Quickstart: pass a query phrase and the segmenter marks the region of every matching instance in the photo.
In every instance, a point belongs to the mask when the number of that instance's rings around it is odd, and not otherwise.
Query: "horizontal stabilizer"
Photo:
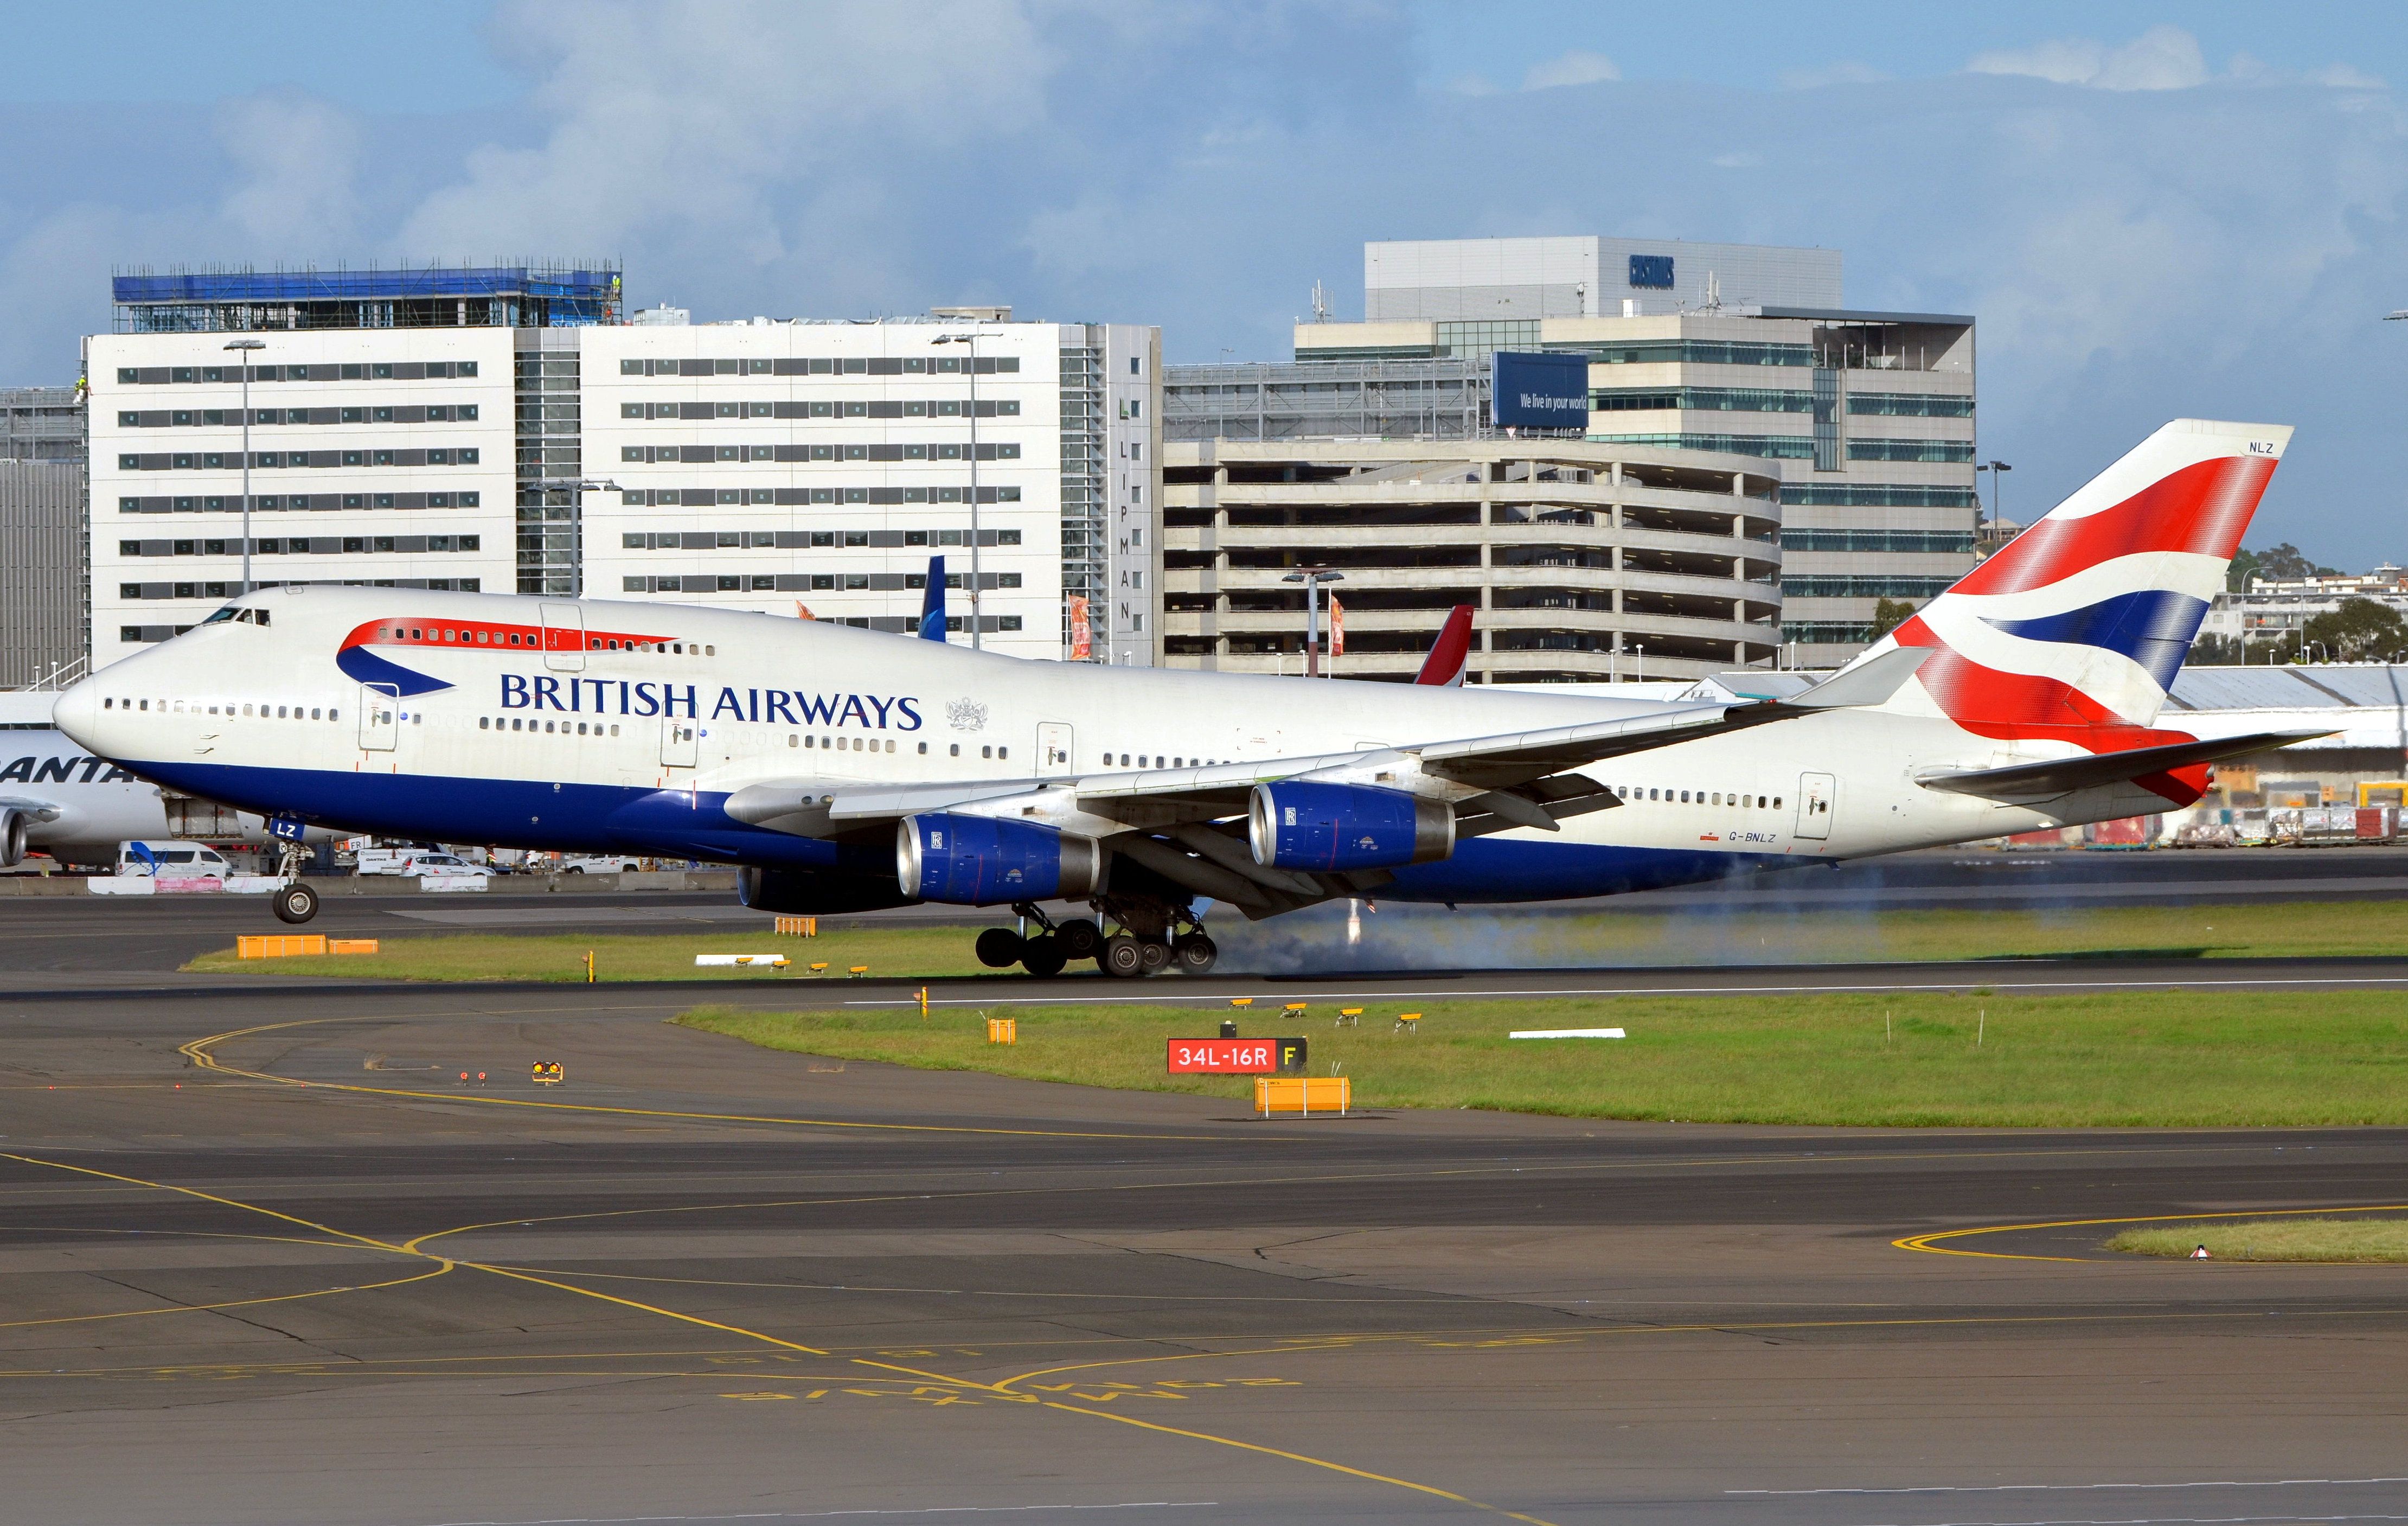
[[[1923,776],[1916,781],[1926,787],[2007,802],[2049,800],[2077,790],[2114,785],[2177,769],[2263,752],[2332,734],[2329,730],[2297,729],[2202,740],[1995,768]]]

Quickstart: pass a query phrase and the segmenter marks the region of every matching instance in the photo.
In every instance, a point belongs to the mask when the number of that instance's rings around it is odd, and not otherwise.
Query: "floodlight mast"
[[[1321,677],[1319,658],[1320,639],[1319,591],[1323,585],[1344,580],[1344,574],[1330,568],[1316,566],[1300,569],[1283,575],[1283,582],[1304,583],[1308,599],[1308,625],[1305,653],[1305,677]]]
[[[959,343],[968,346],[969,400],[970,571],[969,587],[971,645],[974,650],[982,650],[982,583],[978,453],[977,342],[980,333],[974,331],[939,336],[933,342],[937,344]]]
[[[265,350],[265,342],[254,338],[227,341],[222,348],[227,351],[242,353],[241,381],[242,433],[241,525],[242,551],[240,593],[246,595],[252,590],[252,542],[251,529],[251,469],[250,387],[251,377],[251,352]]]

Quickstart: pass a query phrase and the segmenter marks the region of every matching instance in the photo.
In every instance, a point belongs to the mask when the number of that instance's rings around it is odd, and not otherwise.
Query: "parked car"
[[[397,871],[403,877],[422,878],[432,877],[474,877],[491,879],[495,871],[487,866],[471,864],[451,853],[420,850],[409,853]]]
[[[638,872],[641,868],[640,860],[633,857],[622,856],[574,855],[563,857],[557,871],[568,874]]]

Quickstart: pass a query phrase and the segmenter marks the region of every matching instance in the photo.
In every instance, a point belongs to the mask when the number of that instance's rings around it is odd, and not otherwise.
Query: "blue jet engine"
[[[932,813],[907,817],[899,824],[897,850],[898,881],[903,893],[924,900],[969,905],[984,905],[1052,899],[1082,900],[1096,892],[1103,876],[1103,853],[1097,841],[1025,822],[953,813]]]
[[[1257,785],[1252,793],[1249,814],[1250,842],[1254,861],[1264,866],[1304,871],[1337,871],[1394,867],[1447,858],[1455,846],[1455,817],[1452,806],[1400,791],[1364,786],[1292,781]]]

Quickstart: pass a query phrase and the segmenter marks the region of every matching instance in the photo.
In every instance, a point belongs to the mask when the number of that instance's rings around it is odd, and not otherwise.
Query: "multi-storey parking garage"
[[[1778,480],[1752,459],[1558,439],[1354,440],[1320,439],[1240,443],[1222,439],[1165,444],[1165,642],[1169,665],[1258,672],[1299,672],[1306,632],[1305,593],[1286,576],[1303,567],[1340,571],[1345,652],[1334,664],[1341,677],[1410,679],[1455,605],[1476,608],[1469,682],[1583,682],[1686,676],[1773,659],[1780,638]]]

